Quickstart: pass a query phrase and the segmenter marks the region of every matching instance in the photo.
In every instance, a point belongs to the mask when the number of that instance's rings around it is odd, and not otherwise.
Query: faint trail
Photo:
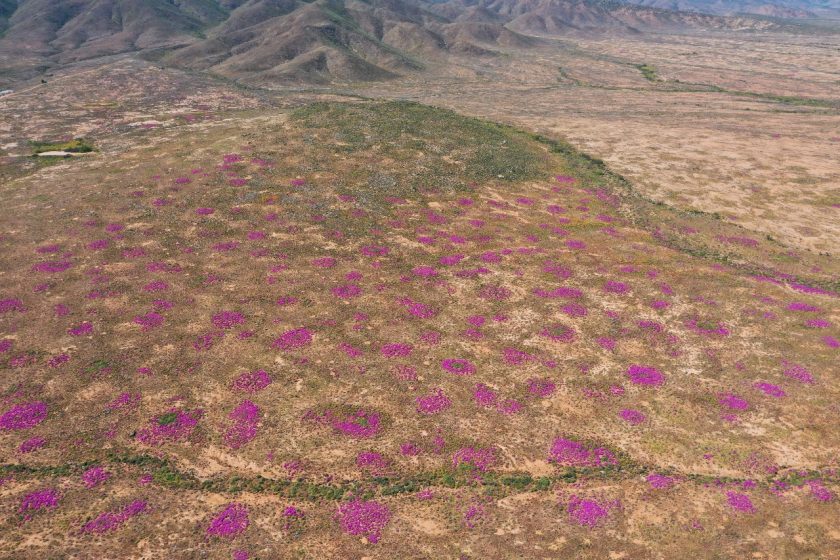
[[[92,73],[101,71],[101,67],[94,67],[88,70],[63,76],[59,76],[52,80],[46,83],[40,83],[25,89],[19,90],[15,90],[11,93],[0,97],[0,102],[7,100],[21,94],[29,92],[55,83],[71,77],[75,78]],[[113,63],[105,63],[105,67],[115,64]]]
[[[56,478],[79,474],[94,465],[110,463],[146,473],[151,472],[155,483],[170,489],[236,494],[243,492],[273,494],[287,498],[310,500],[342,500],[345,496],[362,492],[376,496],[390,496],[416,492],[428,488],[480,488],[490,495],[500,496],[549,491],[553,488],[588,480],[601,481],[619,481],[637,478],[654,473],[671,477],[679,484],[740,484],[750,481],[766,489],[779,485],[804,486],[809,480],[818,479],[825,484],[840,485],[840,475],[832,468],[805,469],[792,467],[760,480],[742,477],[729,477],[700,473],[685,473],[670,469],[655,469],[649,466],[623,462],[617,466],[605,467],[584,467],[558,466],[556,474],[549,476],[534,475],[526,471],[493,471],[479,472],[465,467],[444,469],[405,475],[366,475],[356,479],[333,479],[329,484],[301,478],[279,478],[230,476],[205,478],[180,470],[167,460],[148,455],[110,455],[103,459],[49,466],[30,466],[22,464],[0,464],[0,475],[35,479]],[[325,480],[322,474],[317,480]]]

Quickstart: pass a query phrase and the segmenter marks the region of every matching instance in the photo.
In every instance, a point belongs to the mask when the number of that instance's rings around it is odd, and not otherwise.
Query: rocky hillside
[[[317,83],[383,80],[449,63],[451,55],[492,56],[511,48],[527,48],[539,42],[533,37],[571,33],[605,33],[707,28],[722,29],[765,28],[776,24],[742,16],[730,18],[693,12],[680,12],[599,0],[448,0],[440,3],[415,0],[0,0],[0,82],[7,84],[20,79],[33,78],[63,64],[134,51],[178,67],[204,71],[249,83]]]
[[[819,12],[832,9],[832,0],[817,1],[803,0],[652,0],[626,0],[632,4],[676,11],[691,11],[710,14],[729,16],[740,14],[751,14],[779,18],[814,18]],[[835,4],[834,10],[840,11],[840,4]]]

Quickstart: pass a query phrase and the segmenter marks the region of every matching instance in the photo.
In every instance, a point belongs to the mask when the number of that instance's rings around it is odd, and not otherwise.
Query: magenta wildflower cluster
[[[357,499],[338,505],[337,517],[343,531],[350,535],[357,536],[364,536],[369,542],[374,543],[379,541],[382,531],[391,519],[392,513],[386,505],[373,501],[365,501]]]
[[[151,419],[148,427],[138,430],[136,436],[137,440],[147,445],[156,446],[169,442],[183,441],[189,438],[197,426],[204,413],[200,410],[187,411],[176,409],[172,409]]]
[[[594,528],[605,523],[609,516],[611,511],[620,507],[619,501],[601,501],[594,499],[574,495],[570,497],[566,506],[570,519],[576,524],[590,528]]]
[[[212,520],[206,530],[207,536],[214,536],[227,539],[233,539],[245,532],[250,523],[248,508],[244,505],[239,503],[230,503],[218,513]]]
[[[129,520],[138,515],[147,511],[148,507],[147,502],[143,500],[134,500],[119,510],[104,512],[92,520],[85,523],[81,528],[81,532],[86,533],[101,534],[116,530]]]
[[[617,465],[617,459],[612,451],[602,447],[589,446],[574,440],[563,438],[558,438],[554,440],[549,453],[549,461],[553,462],[559,465],[577,467],[595,467],[612,466]]]

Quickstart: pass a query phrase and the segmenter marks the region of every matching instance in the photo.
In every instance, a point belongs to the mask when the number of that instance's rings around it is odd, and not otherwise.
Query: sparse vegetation
[[[94,147],[89,140],[82,138],[77,138],[67,141],[29,141],[34,155],[49,152],[88,153],[94,151]]]
[[[644,63],[635,66],[641,73],[645,79],[651,82],[656,82],[660,81],[657,75],[655,68],[649,64]]]
[[[387,103],[348,104],[344,103],[316,104],[293,112],[293,119],[314,131],[322,131],[317,147],[354,153],[372,150],[392,160],[410,164],[399,168],[391,181],[379,184],[382,196],[404,195],[422,188],[442,188],[446,190],[465,190],[471,182],[499,180],[509,182],[532,180],[545,176],[550,170],[543,157],[544,152],[528,142],[525,134],[505,127],[458,115],[452,112],[409,102],[391,102]],[[365,195],[380,194],[374,191]]]

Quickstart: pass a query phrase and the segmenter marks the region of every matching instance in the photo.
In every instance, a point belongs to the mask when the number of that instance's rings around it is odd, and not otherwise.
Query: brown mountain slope
[[[629,3],[674,11],[691,11],[719,15],[753,14],[781,18],[796,18],[815,17],[814,13],[810,10],[806,2],[793,2],[757,0],[625,0]]]
[[[213,31],[207,39],[196,42],[169,55],[165,61],[177,66],[203,70],[252,83],[272,81],[326,81],[332,79],[343,81],[381,79],[424,69],[426,62],[437,60],[450,52],[465,52],[478,55],[493,55],[499,48],[528,46],[532,41],[494,22],[470,21],[454,22],[440,14],[434,14],[413,3],[400,0],[318,0],[309,4],[290,0],[253,0],[236,9],[226,22]]]
[[[302,6],[288,14],[271,18],[259,24],[216,35],[180,50],[168,57],[167,61],[177,66],[211,71],[217,74],[256,82],[269,78],[316,78],[317,82],[330,76],[340,79],[374,79],[391,76],[393,70],[420,69],[420,65],[395,49],[390,48],[375,37],[368,34],[357,25],[352,25],[317,3]]]
[[[182,0],[176,3],[165,0],[23,0],[9,18],[9,29],[2,39],[5,47],[15,46],[19,49],[46,55],[59,53],[64,60],[80,59],[103,53],[112,53],[134,48],[141,49],[187,42],[194,38],[194,33],[207,26],[215,24],[227,17],[227,13],[217,4],[200,0]]]
[[[6,30],[8,26],[8,20],[17,8],[17,0],[0,0],[0,33]]]
[[[508,28],[527,34],[556,34],[571,31],[610,31],[629,32],[648,29],[761,29],[775,26],[770,22],[747,18],[728,18],[706,14],[678,12],[610,1],[590,0],[447,0],[446,2],[432,5],[434,10],[446,15],[478,8],[499,16]]]
[[[4,84],[35,76],[57,65],[124,52],[148,52],[175,66],[204,71],[249,83],[378,80],[418,71],[430,66],[449,63],[451,53],[490,57],[509,48],[526,48],[538,41],[534,36],[600,32],[631,33],[647,30],[712,29],[752,29],[772,27],[775,23],[744,17],[728,18],[705,14],[670,11],[603,0],[449,0],[431,3],[419,0],[0,0],[0,80]]]
[[[0,75],[19,75],[26,77],[38,69],[60,64],[124,52],[178,46],[194,41],[203,29],[217,24],[227,17],[227,11],[211,0],[21,0],[14,4],[7,1],[0,15],[8,14],[7,28],[0,41]]]
[[[261,23],[274,17],[287,14],[300,7],[302,3],[297,0],[246,0],[230,12],[230,17],[212,31],[210,35],[217,36],[242,30]]]

